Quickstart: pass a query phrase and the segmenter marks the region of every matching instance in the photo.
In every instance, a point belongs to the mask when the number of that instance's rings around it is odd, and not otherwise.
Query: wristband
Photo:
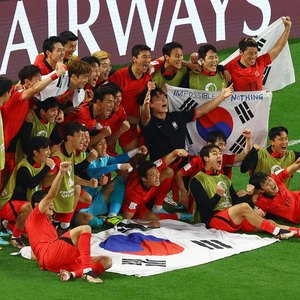
[[[56,80],[58,77],[57,72],[56,72],[54,73],[53,73],[50,77],[52,81]]]
[[[117,164],[117,169],[120,170],[121,170],[121,164]]]
[[[139,152],[138,148],[136,148],[132,150],[128,152],[127,153],[130,158],[131,158],[137,154],[139,153]]]

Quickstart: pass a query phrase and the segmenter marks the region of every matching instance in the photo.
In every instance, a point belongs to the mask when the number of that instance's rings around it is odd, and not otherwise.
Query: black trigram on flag
[[[265,83],[266,84],[269,74],[271,70],[271,66],[267,66],[264,70],[263,79],[262,83],[264,87]]]
[[[254,118],[254,116],[248,105],[246,101],[243,102],[236,106],[234,108],[238,116],[243,124],[250,120],[250,119]]]
[[[267,41],[263,38],[261,38],[261,39],[257,41],[258,47],[258,51],[262,51],[261,50],[266,42]]]
[[[138,259],[132,259],[122,258],[122,265],[138,265],[140,266],[144,264],[146,266],[153,266],[166,267],[166,261],[164,260],[154,260],[144,259],[146,260]]]
[[[236,141],[230,148],[229,151],[235,154],[238,154],[242,152],[246,144],[246,138],[242,135],[240,135],[238,139]]]
[[[198,105],[198,103],[189,97],[189,98],[185,100],[179,108],[180,111],[185,111],[196,108]]]
[[[202,240],[198,241],[194,240],[192,242],[200,246],[207,248],[211,250],[216,250],[232,248],[230,245],[225,244],[218,240]]]

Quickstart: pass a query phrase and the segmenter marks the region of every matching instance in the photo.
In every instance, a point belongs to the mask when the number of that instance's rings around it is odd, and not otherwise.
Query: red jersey
[[[15,90],[13,86],[11,96],[7,102],[6,102],[2,108],[2,113],[3,127],[4,137],[5,149],[7,149],[12,139],[16,136],[23,124],[29,109],[30,104],[30,100],[22,100],[22,95],[25,90]]]
[[[189,163],[188,163],[183,167],[179,170],[182,172],[183,176],[188,176],[193,177],[205,167],[205,165],[201,157],[200,156],[196,156],[191,159]],[[228,166],[232,166],[234,162],[235,156],[235,154],[223,154],[222,167],[221,171],[220,173],[224,174],[230,178],[231,180],[232,172],[232,168]]]
[[[34,65],[35,65],[40,69],[41,75],[45,75],[49,74],[55,70],[49,65],[49,63],[45,60],[40,60],[39,55],[38,55],[35,62],[34,61]]]
[[[121,105],[120,105],[118,110],[114,112],[110,118],[104,120],[97,118],[97,122],[98,122],[104,127],[106,126],[110,126],[112,133],[113,133],[117,132],[120,128],[123,122],[127,119],[127,115],[123,106]]]
[[[137,79],[134,75],[132,71],[131,66],[117,70],[108,80],[117,84],[121,88],[122,92],[122,104],[128,116],[133,116],[139,118],[140,116],[140,110],[139,105],[137,101],[138,96],[143,92],[151,78],[154,72],[152,74],[144,73],[140,79]],[[157,64],[154,65],[155,71],[161,67],[162,63],[161,65]]]
[[[43,254],[47,249],[47,245],[58,238],[57,233],[49,217],[48,217],[43,213],[41,213],[37,205],[33,210],[26,220],[25,225],[26,231],[28,235],[28,240],[33,252],[37,258],[38,261],[41,268],[43,268]]]
[[[85,103],[81,105],[79,110],[72,111],[66,116],[64,120],[64,124],[74,121],[78,122],[84,125],[88,128],[89,131],[95,128],[97,121],[96,117],[93,116],[93,111],[92,107],[93,103],[89,102],[91,103]]]
[[[143,209],[148,202],[155,196],[158,187],[154,186],[151,186],[150,189],[146,189],[142,184],[140,177],[135,173],[130,176],[130,177],[127,183],[125,192],[125,196],[122,208],[122,210],[131,213],[136,213],[136,210]],[[156,162],[157,168],[160,172],[167,166],[164,160],[157,160]]]
[[[283,218],[291,222],[299,224],[300,222],[300,196],[299,191],[290,191],[284,183],[284,179],[285,180],[290,177],[286,169],[283,170],[283,171],[277,174],[272,174],[271,176],[275,181],[279,189],[278,193],[273,197],[264,194],[260,194],[255,205],[260,208],[265,212],[281,218]]]
[[[239,56],[228,63],[225,67],[230,72],[234,89],[236,91],[259,91],[263,89],[262,81],[263,79],[263,75],[265,67],[271,63],[271,58],[269,52],[257,58],[255,63],[253,66],[245,67],[241,65],[240,60],[240,56]]]

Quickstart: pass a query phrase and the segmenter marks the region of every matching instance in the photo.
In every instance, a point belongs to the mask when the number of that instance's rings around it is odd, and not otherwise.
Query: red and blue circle
[[[152,255],[157,256],[172,255],[177,254],[183,252],[184,248],[166,239],[158,238],[152,235],[145,235],[141,233],[132,233],[127,236],[118,234],[116,235],[109,236],[105,241],[100,243],[99,246],[104,249],[109,251],[122,253],[136,255]]]
[[[229,112],[225,109],[221,107],[217,107],[208,113],[199,118],[196,122],[196,126],[198,134],[200,135],[202,139],[207,140],[207,137],[210,132],[218,130],[223,132],[227,138],[231,135],[233,128],[233,121],[232,117]]]

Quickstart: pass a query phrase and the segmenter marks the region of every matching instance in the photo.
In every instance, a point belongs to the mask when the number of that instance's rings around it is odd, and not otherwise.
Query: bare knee
[[[78,226],[77,229],[78,229],[80,233],[91,233],[91,227],[88,225],[80,225],[82,226]]]
[[[24,213],[23,214],[28,216],[31,212],[32,211],[32,207],[30,203],[28,202],[26,202],[22,207],[20,211],[20,213]]]
[[[239,205],[239,209],[242,215],[243,215],[253,212],[253,211],[249,204],[247,203],[239,203],[241,204],[237,204]]]

